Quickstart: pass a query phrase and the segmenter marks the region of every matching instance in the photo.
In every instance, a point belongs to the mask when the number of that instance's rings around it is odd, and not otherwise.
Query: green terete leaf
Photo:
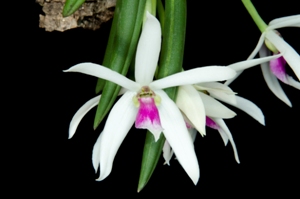
[[[163,38],[162,47],[159,65],[159,69],[157,75],[158,79],[165,77],[172,74],[180,72],[182,69],[183,58],[184,52],[185,36],[186,26],[186,0],[166,0],[165,3],[165,18],[163,30]],[[138,186],[138,192],[142,190],[146,185],[150,178],[157,164],[162,151],[163,146],[165,141],[165,138],[162,133],[161,136],[156,143],[151,132],[147,132],[144,148],[141,168],[139,181]],[[171,88],[165,89],[165,91],[171,99],[175,101],[177,92],[177,87],[175,88]]]
[[[145,8],[146,0],[133,1],[131,0],[122,0],[117,2],[114,15],[113,23],[109,38],[108,44],[105,55],[103,65],[113,70],[122,74],[122,75],[126,75],[130,64],[135,54],[136,49],[142,25],[143,17]],[[100,79],[97,84],[96,88],[96,92],[99,92],[99,89],[103,88],[102,96],[99,102],[94,122],[94,129],[96,129],[111,108],[120,90],[120,86],[108,81],[104,84]]]
[[[66,0],[63,10],[63,17],[65,17],[69,16],[75,12],[85,1],[86,0]]]

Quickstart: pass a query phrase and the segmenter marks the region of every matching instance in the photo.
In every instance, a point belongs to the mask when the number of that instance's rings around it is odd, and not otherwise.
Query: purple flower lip
[[[286,66],[286,61],[282,55],[281,57],[280,57],[276,59],[271,60],[270,63],[270,69],[273,74],[280,80],[285,83],[287,83],[286,73],[285,64]]]
[[[163,128],[162,128],[158,110],[155,103],[154,98],[152,97],[146,96],[148,97],[142,97],[138,98],[139,105],[139,109],[136,118],[135,123],[135,127],[137,128],[144,129],[148,129],[152,132],[162,132]]]
[[[219,129],[221,128],[215,123],[217,122],[215,122],[210,118],[206,116],[206,126],[210,127],[210,128],[218,130]]]

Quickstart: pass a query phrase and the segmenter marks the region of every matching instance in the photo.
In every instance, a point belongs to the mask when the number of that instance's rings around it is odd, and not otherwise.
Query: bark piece
[[[42,9],[45,15],[40,15],[40,19],[39,26],[41,28],[45,28],[45,30],[50,32],[55,30],[63,32],[64,31],[75,28],[82,27],[82,28],[95,30],[100,28],[101,24],[109,20],[113,17],[114,9],[117,0],[86,0],[85,2],[75,13],[68,17],[63,18],[62,12],[65,0],[36,0],[36,2],[40,4],[43,8]]]

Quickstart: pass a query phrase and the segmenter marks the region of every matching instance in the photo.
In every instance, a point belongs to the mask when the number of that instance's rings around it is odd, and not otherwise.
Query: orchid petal
[[[300,23],[296,24],[295,24],[289,27],[295,27],[300,28]]]
[[[226,134],[222,129],[222,128],[219,127],[214,120],[209,117],[206,117],[206,125],[211,128],[214,129],[218,130],[218,131],[220,134],[225,146],[226,146],[228,142],[228,138]]]
[[[247,60],[250,60],[254,58],[261,48],[264,43],[265,39],[265,33],[262,33],[257,44],[255,48],[249,56],[248,56]]]
[[[156,92],[161,98],[161,104],[159,107],[159,112],[162,125],[165,129],[163,133],[168,141],[174,152],[178,160],[181,165],[196,186],[200,176],[200,171],[191,136],[190,135],[187,129],[183,118],[179,110],[173,101],[169,98],[165,92],[161,90],[157,90]]]
[[[238,71],[237,70],[236,75],[235,77],[228,80],[224,82],[224,85],[228,86],[239,76],[240,76],[243,71]]]
[[[238,62],[234,64],[229,65],[228,67],[229,67],[235,70],[236,71],[244,70],[254,66],[258,65],[262,63],[267,62],[274,59],[278,58],[282,56],[282,54],[275,54],[277,55],[268,56],[260,58],[254,59]]]
[[[300,81],[300,66],[299,68],[300,62],[300,57],[298,53],[287,43],[279,36],[273,31],[268,31],[266,35],[266,38],[277,48],[279,52],[281,52],[284,58],[292,69]]]
[[[258,42],[255,48],[252,52],[247,59],[248,60],[250,60],[254,58],[263,44],[265,39],[265,33],[263,33],[260,37]],[[237,71],[237,73],[235,77],[226,81],[224,84],[228,86],[229,85],[240,75],[242,75],[240,74],[244,71]]]
[[[218,101],[211,97],[201,92],[198,92],[203,102],[205,108],[205,112],[207,116],[211,117],[224,118],[232,118],[237,115],[236,114],[236,113],[231,110]]]
[[[231,104],[231,105],[236,107],[243,111],[252,117],[256,120],[263,125],[265,125],[265,121],[264,116],[260,108],[252,102],[250,100],[243,98],[239,96],[236,96],[237,102],[237,104]]]
[[[173,150],[172,150],[170,145],[167,140],[166,140],[163,147],[163,157],[165,160],[164,164],[170,165],[170,163],[169,163],[173,155]]]
[[[181,113],[185,122],[187,129],[194,128],[195,128],[191,121],[190,121],[184,113],[182,110]]]
[[[212,118],[220,127],[227,136],[231,143],[234,153],[235,159],[237,163],[240,163],[239,159],[238,154],[235,143],[232,136],[230,131],[227,126],[223,120],[224,119],[216,118]]]
[[[243,111],[252,117],[256,120],[263,125],[265,125],[264,115],[263,114],[260,108],[257,106],[252,102],[251,101],[241,97],[237,96],[235,96],[236,100],[236,103],[232,103],[228,101],[222,100],[224,99],[218,99],[229,104]]]
[[[221,83],[217,82],[206,82],[208,83],[203,83],[195,85],[193,86],[196,88],[201,90],[205,90],[209,92],[209,95],[217,99],[221,99],[223,101],[235,104],[236,103],[235,92],[233,92],[231,88]]]
[[[227,146],[229,138],[228,137],[224,130],[221,128],[219,128],[218,131],[223,141],[225,146]]]
[[[136,56],[135,67],[135,77],[136,81],[142,85],[147,85],[152,82],[158,61],[160,51],[161,47],[161,29],[159,21],[147,11],[147,19],[145,23],[138,43]]]
[[[69,130],[69,139],[72,138],[75,133],[78,126],[83,117],[87,114],[86,113],[98,104],[101,97],[101,95],[99,95],[95,97],[86,102],[83,106],[79,109],[78,110],[73,117],[70,123]]]
[[[195,128],[192,128],[188,129],[188,130],[191,136],[193,143],[195,141],[197,134],[197,130]]]
[[[170,165],[170,163],[169,162],[172,157],[174,153],[174,152],[167,141],[168,140],[166,140],[163,147],[163,156],[165,160],[164,165],[166,164]],[[188,132],[190,133],[193,143],[194,142],[197,134],[197,130],[194,128],[188,128]]]
[[[289,106],[292,107],[290,100],[288,98],[281,87],[277,79],[272,73],[269,67],[268,63],[262,63],[261,66],[263,76],[269,88],[273,93],[276,96],[285,103]],[[261,57],[266,56],[269,52],[264,44],[259,52]]]
[[[92,158],[94,167],[96,172],[100,162],[100,175],[97,181],[100,181],[104,179],[110,174],[112,167],[113,161],[118,149],[123,141],[125,137],[134,123],[137,112],[137,108],[133,105],[132,98],[136,93],[128,91],[121,97],[113,107],[108,117],[104,128],[101,134],[96,142],[93,150],[93,154]]]
[[[203,82],[205,83],[195,84],[200,87],[198,88],[203,88],[203,90],[206,90],[210,92],[213,91],[221,93],[225,93],[230,95],[234,95],[237,93],[235,92],[229,87],[221,83],[217,82]]]
[[[176,104],[181,111],[183,112],[193,125],[199,132],[202,136],[206,134],[205,129],[205,109],[203,104],[201,98],[196,90],[191,85],[187,85],[185,86],[181,86],[179,87],[176,101]]]
[[[91,99],[87,102],[79,109],[78,110],[73,117],[70,123],[69,130],[69,139],[72,138],[75,133],[78,126],[83,117],[85,116],[87,112],[97,105],[98,105],[99,101],[101,97],[101,95],[99,95]],[[127,90],[123,88],[121,88],[119,94],[120,95],[124,94]]]
[[[93,76],[107,80],[115,83],[129,90],[135,91],[139,90],[141,86],[137,83],[114,71],[110,69],[100,65],[86,62],[87,63],[84,63],[78,64],[72,67],[67,70],[64,70],[64,72],[78,72]]]
[[[269,27],[273,25],[274,25],[287,21],[292,20],[299,17],[300,15],[298,14],[299,15],[294,15],[290,16],[282,17],[274,19],[273,20],[269,22]]]
[[[293,79],[294,78],[288,75],[286,76],[287,78],[287,83],[291,86],[292,86],[297,89],[300,90],[300,82],[297,81]]]
[[[236,75],[235,71],[227,67],[219,66],[208,66],[206,67],[196,68],[171,75],[158,80],[156,80],[149,84],[149,87],[154,90],[184,85],[193,84],[204,82],[219,81],[223,81],[232,78]]]
[[[293,26],[300,23],[300,15],[296,15],[296,16],[285,17],[285,19],[279,20],[277,20],[274,24],[274,19],[272,24],[270,21],[269,25],[266,30],[269,31],[267,30],[272,30],[285,27]]]

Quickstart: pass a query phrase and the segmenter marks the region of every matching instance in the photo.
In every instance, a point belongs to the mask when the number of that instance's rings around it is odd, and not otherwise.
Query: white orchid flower
[[[236,161],[240,163],[235,143],[231,134],[223,119],[228,119],[234,117],[236,114],[228,108],[216,100],[217,99],[233,106],[245,112],[263,125],[265,125],[264,116],[260,108],[250,101],[237,95],[227,86],[218,82],[207,82],[201,83],[192,86],[190,85],[180,86],[178,92],[176,103],[182,112],[185,120],[187,129],[188,129],[194,141],[196,134],[196,128],[202,136],[206,135],[200,131],[206,126],[218,130],[226,146],[229,140],[231,143]],[[165,160],[165,164],[168,164],[173,154],[170,146],[166,140],[163,149],[163,156]],[[204,117],[204,122],[202,121]]]
[[[121,86],[126,90],[122,97],[118,100],[111,110],[108,117],[103,130],[94,146],[92,160],[96,172],[100,163],[100,176],[97,180],[101,181],[109,175],[112,169],[113,161],[117,151],[134,122],[136,128],[148,129],[154,136],[157,141],[162,131],[168,141],[183,168],[195,184],[197,183],[200,175],[199,167],[192,141],[186,128],[184,120],[179,110],[175,104],[162,89],[166,88],[203,82],[227,80],[235,76],[236,72],[230,68],[215,66],[199,68],[179,73],[158,80],[152,81],[157,64],[161,45],[161,31],[159,22],[155,17],[147,12],[147,19],[144,25],[138,44],[135,63],[135,82],[118,73],[111,70],[103,66],[91,63],[84,63],[76,65],[64,72],[79,72],[111,81]],[[100,97],[99,95],[88,102],[77,111],[81,114],[76,113],[70,124],[69,134],[71,138],[76,129],[79,122],[86,112],[96,105]]]
[[[218,99],[234,106],[241,109],[250,105],[245,100],[245,99],[234,95],[234,92],[227,86],[220,83],[214,82],[202,82],[201,84],[189,85],[180,86],[178,92],[176,103],[180,110],[185,113],[187,117],[194,125],[198,132],[203,136],[205,135],[205,126],[206,116],[217,118],[229,119],[235,116],[236,114],[225,106],[216,100],[212,98]],[[280,57],[280,54],[271,56],[238,62],[227,66],[227,67],[235,69],[244,68],[248,68],[272,60],[272,59]],[[199,93],[195,88],[208,91],[213,98],[207,96],[201,92]],[[263,117],[259,116],[253,118],[257,120],[261,123],[265,123]],[[253,117],[250,113],[250,110],[244,110],[245,111]],[[204,107],[203,100],[208,101]],[[237,100],[239,102],[237,105]],[[247,103],[245,106],[244,103]]]
[[[279,52],[282,56],[270,61],[269,65],[266,63],[261,64],[261,67],[264,78],[270,90],[281,100],[289,106],[292,106],[290,101],[287,97],[280,85],[277,79],[278,79],[284,83],[294,87],[300,90],[300,83],[295,80],[290,76],[286,74],[285,67],[286,61],[292,69],[299,80],[300,80],[300,57],[298,53],[286,42],[285,42],[276,29],[286,27],[300,27],[300,15],[296,15],[292,16],[284,17],[272,20],[269,25],[266,29],[262,34],[256,47],[248,58],[252,60],[259,51],[260,57],[264,57],[270,54],[270,50],[268,50],[266,46],[272,50],[275,54]],[[228,85],[236,78],[240,75],[245,68],[233,68],[238,72],[236,77],[228,81],[224,84]]]
[[[258,107],[252,102],[235,94],[231,88],[224,84],[217,82],[204,82],[193,85],[185,85],[179,87],[176,102],[176,104],[183,113],[185,117],[186,125],[192,137],[194,137],[196,130],[203,136],[206,134],[205,130],[205,126],[207,126],[218,130],[226,146],[229,138],[232,145],[236,161],[239,163],[239,159],[235,143],[230,132],[223,119],[229,119],[234,117],[237,114],[218,101],[219,100],[231,105],[245,112],[263,125],[265,125],[264,115],[259,107]],[[246,68],[270,61],[280,56],[281,55],[277,55],[238,62],[227,66],[235,69],[240,68]],[[168,164],[173,154],[173,152],[166,140],[163,150],[163,156],[165,160],[165,164]]]
[[[218,130],[226,147],[229,139],[233,149],[236,162],[240,163],[236,146],[230,131],[223,119],[228,119],[234,117],[236,114],[228,108],[216,100],[215,99],[225,102],[245,112],[263,125],[265,125],[264,116],[260,108],[250,101],[237,95],[227,86],[218,82],[208,82],[204,83],[200,83],[192,86],[190,85],[180,86],[178,92],[176,103],[181,110],[188,130],[193,141],[194,141],[198,130],[202,136],[205,135],[199,129],[205,128],[205,125],[211,128]],[[173,155],[173,150],[166,139],[163,149],[163,156],[166,164],[170,165],[170,160]],[[205,120],[204,124],[202,120],[203,116]]]

